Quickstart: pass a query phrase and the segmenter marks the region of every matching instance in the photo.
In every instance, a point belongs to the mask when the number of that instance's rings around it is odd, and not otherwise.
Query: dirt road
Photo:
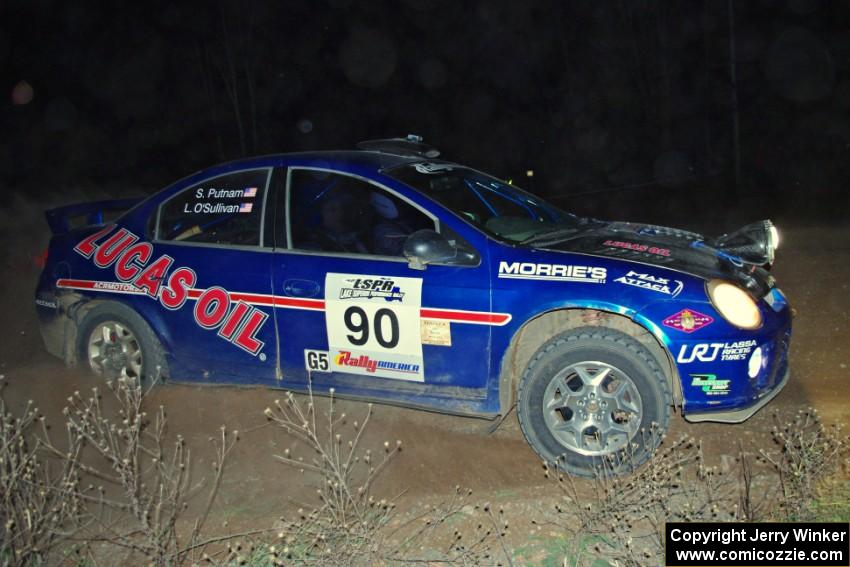
[[[685,433],[703,441],[709,461],[719,464],[725,455],[734,453],[738,438],[751,448],[768,442],[772,410],[793,410],[809,406],[817,408],[826,420],[850,422],[850,238],[850,228],[786,228],[774,273],[797,312],[791,353],[792,381],[769,408],[742,425],[688,424],[679,416],[672,418],[672,434]],[[380,447],[384,441],[403,440],[404,450],[380,480],[377,490],[389,496],[404,492],[404,500],[417,501],[451,493],[456,485],[472,488],[480,498],[509,500],[540,499],[546,484],[539,461],[526,444],[513,417],[495,434],[486,433],[490,422],[376,405],[364,446]],[[283,433],[268,426],[261,412],[284,393],[259,388],[204,387],[168,385],[154,390],[150,403],[164,405],[168,413],[170,431],[183,433],[192,448],[200,471],[209,458],[208,439],[220,425],[241,431],[241,440],[233,455],[217,508],[217,519],[243,523],[274,518],[306,493],[300,474],[273,459],[292,444]],[[29,257],[42,251],[47,229],[35,213],[30,220],[25,216],[10,220],[0,231],[3,242],[3,266],[6,277],[0,289],[5,332],[0,345],[0,370],[10,384],[4,394],[13,407],[18,407],[32,398],[58,427],[60,411],[73,390],[84,392],[99,384],[96,378],[81,370],[68,369],[44,351],[36,325],[32,295],[36,274]],[[351,416],[363,416],[367,404],[341,401],[337,408]]]

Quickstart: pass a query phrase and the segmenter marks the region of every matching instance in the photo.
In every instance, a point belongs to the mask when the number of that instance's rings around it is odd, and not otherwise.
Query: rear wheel
[[[517,408],[522,431],[534,450],[547,462],[556,464],[568,473],[584,476],[625,473],[649,459],[657,447],[668,426],[671,397],[665,376],[649,351],[634,339],[618,331],[596,327],[588,327],[565,332],[548,341],[533,356],[520,382]]]
[[[143,385],[150,384],[164,373],[165,367],[164,357],[159,342],[151,329],[138,314],[124,305],[108,303],[96,306],[85,317],[78,331],[78,352],[80,360],[85,360],[92,371],[108,379],[124,378]]]

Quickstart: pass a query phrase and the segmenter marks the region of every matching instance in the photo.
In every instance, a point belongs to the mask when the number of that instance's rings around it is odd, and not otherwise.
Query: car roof
[[[401,155],[380,151],[348,150],[333,150],[329,151],[298,152],[273,154],[236,160],[221,165],[232,166],[249,166],[287,164],[332,166],[344,164],[363,167],[377,171],[393,168],[400,165],[430,161],[444,161],[442,160],[431,160],[421,156]]]

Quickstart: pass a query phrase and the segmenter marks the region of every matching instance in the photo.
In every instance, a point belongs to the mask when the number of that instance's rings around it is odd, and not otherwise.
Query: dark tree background
[[[799,214],[841,216],[849,207],[850,162],[850,2],[805,0],[767,1],[542,0],[537,2],[412,0],[374,2],[349,0],[130,2],[103,3],[15,0],[0,5],[0,58],[7,95],[1,113],[0,181],[3,191],[42,196],[77,186],[132,187],[151,192],[186,174],[216,162],[251,155],[301,150],[350,148],[361,139],[417,133],[442,149],[444,156],[514,180],[576,212],[611,217],[625,216],[685,220],[697,213],[747,210],[747,216]]]

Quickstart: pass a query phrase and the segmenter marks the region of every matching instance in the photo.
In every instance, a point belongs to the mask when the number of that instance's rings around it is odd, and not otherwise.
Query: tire
[[[163,350],[151,327],[134,311],[125,305],[110,302],[97,305],[86,314],[78,329],[77,336],[78,360],[84,361],[93,372],[109,380],[124,378],[135,381],[143,386],[149,386],[162,376],[167,375],[166,363]]]
[[[557,335],[537,350],[526,368],[519,384],[517,412],[522,431],[532,448],[547,462],[570,474],[587,477],[626,474],[649,459],[667,431],[672,400],[665,375],[650,352],[633,338],[618,331],[597,327],[583,327]]]

